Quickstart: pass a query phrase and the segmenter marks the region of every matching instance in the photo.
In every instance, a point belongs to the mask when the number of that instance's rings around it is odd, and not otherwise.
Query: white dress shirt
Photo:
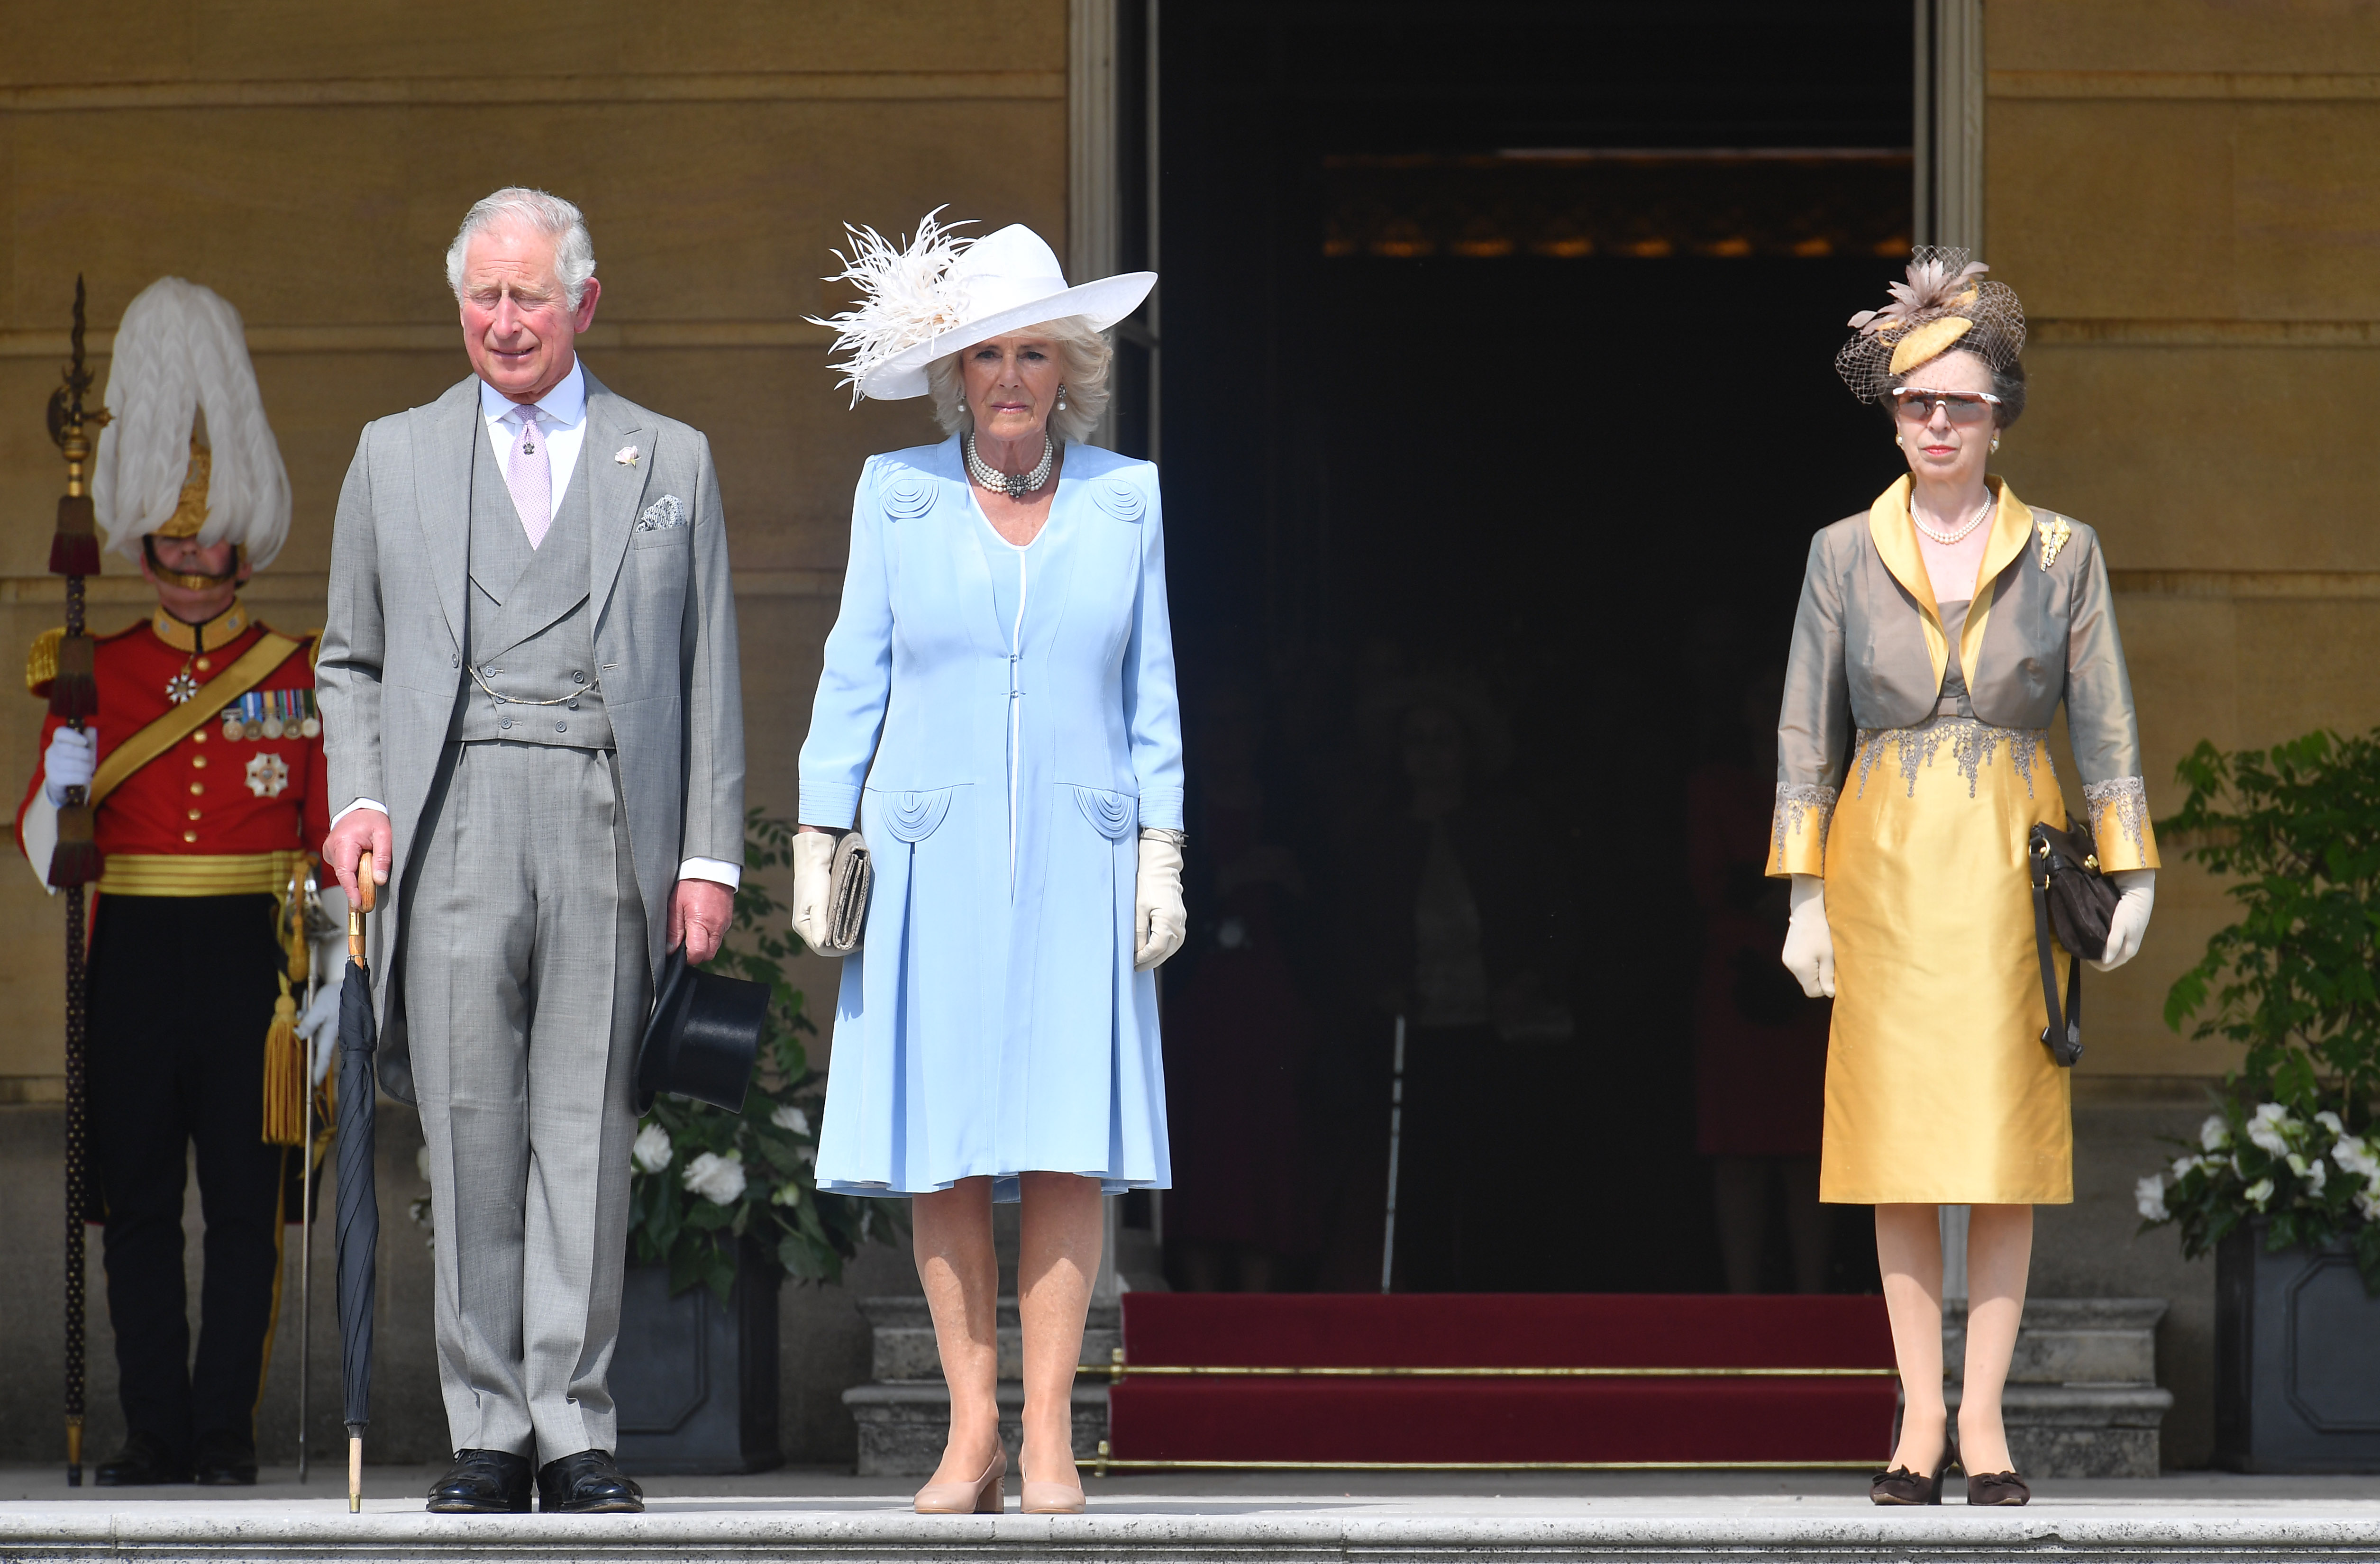
[[[572,367],[561,382],[534,402],[541,415],[538,425],[544,435],[551,475],[549,523],[557,515],[576,467],[586,434],[586,395],[583,365],[574,358]],[[505,471],[521,428],[510,417],[520,405],[482,381],[480,404],[500,474]]]
[[[575,360],[564,380],[534,403],[540,412],[540,428],[547,438],[552,514],[556,515],[577,465],[586,432],[586,395],[583,365]],[[519,424],[508,418],[519,405],[482,381],[480,388],[480,407],[499,472],[504,469],[519,433]],[[702,857],[689,857],[681,863],[678,879],[704,879],[734,889],[740,885],[741,865]],[[387,814],[384,803],[360,797],[343,807],[332,820],[333,826],[357,809],[367,808]]]

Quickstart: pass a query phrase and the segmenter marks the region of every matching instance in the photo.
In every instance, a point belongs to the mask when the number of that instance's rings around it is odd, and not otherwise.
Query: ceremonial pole
[[[85,787],[67,788],[57,816],[57,838],[46,879],[66,893],[65,1322],[65,1408],[68,1485],[80,1486],[85,1405],[85,1218],[88,1204],[85,928],[84,885],[98,879],[100,865]],[[79,733],[96,710],[93,641],[85,632],[84,576],[100,572],[93,508],[86,479],[95,432],[109,420],[105,411],[82,406],[93,378],[85,362],[85,288],[79,274],[72,319],[71,360],[48,404],[47,429],[67,463],[67,491],[58,503],[49,570],[66,578],[65,628],[50,697],[50,711]]]

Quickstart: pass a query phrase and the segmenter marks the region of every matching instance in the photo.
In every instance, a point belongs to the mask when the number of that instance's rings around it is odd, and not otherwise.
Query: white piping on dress
[[[1012,628],[1012,648],[1009,661],[1011,678],[1009,753],[1010,768],[1008,793],[1008,854],[1012,897],[1014,892],[1018,816],[1017,796],[1020,776],[1021,721],[1021,691],[1018,684],[1021,662],[1021,633],[1029,590],[1028,549],[1009,545],[1016,556],[1019,573],[1017,610]]]

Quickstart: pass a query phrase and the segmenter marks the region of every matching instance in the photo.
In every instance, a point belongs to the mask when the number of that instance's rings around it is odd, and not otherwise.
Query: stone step
[[[2380,1506],[2352,1502],[2160,1503],[2148,1495],[2116,1501],[2066,1498],[2046,1509],[1876,1510],[1861,1497],[1782,1500],[1772,1497],[1569,1499],[1245,1497],[1134,1495],[1091,1481],[1089,1513],[1072,1516],[917,1516],[897,1499],[826,1501],[721,1495],[668,1500],[641,1516],[425,1515],[417,1501],[377,1500],[355,1516],[339,1501],[55,1503],[0,1510],[0,1558],[21,1559],[276,1560],[276,1564],[354,1564],[358,1560],[627,1560],[708,1564],[788,1558],[860,1564],[951,1558],[1239,1564],[1268,1560],[1363,1558],[1376,1564],[1463,1560],[1670,1559],[1721,1557],[1745,1564],[1841,1564],[1845,1559],[1974,1560],[2054,1556],[2060,1560],[2369,1559],[2380,1556]]]
[[[941,1370],[929,1310],[924,1297],[894,1295],[860,1299],[858,1308],[872,1328],[871,1378],[880,1382],[941,1379]],[[1122,1343],[1119,1304],[1109,1303],[1090,1305],[1080,1363],[1107,1364]],[[1008,1296],[998,1302],[999,1377],[1005,1382],[1021,1379],[1021,1330],[1016,1299]]]
[[[2027,1300],[2010,1374],[2010,1384],[2073,1385],[2078,1384],[2143,1385],[2155,1383],[2155,1331],[2169,1306],[2163,1299],[2042,1299]],[[1962,1376],[1965,1344],[1966,1303],[1952,1300],[1944,1308],[1945,1368],[1953,1381]]]

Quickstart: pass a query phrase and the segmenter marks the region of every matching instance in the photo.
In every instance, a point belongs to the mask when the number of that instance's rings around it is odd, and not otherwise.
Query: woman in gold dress
[[[2082,522],[2027,505],[1985,464],[2023,407],[2023,317],[2015,295],[1959,249],[1922,248],[1886,308],[1858,315],[1837,368],[1862,400],[1885,403],[1910,470],[1868,508],[1817,533],[1808,560],[1779,723],[1779,769],[1768,873],[1793,880],[1784,960],[1810,994],[1833,996],[1821,1169],[1823,1201],[1875,1205],[1879,1258],[1906,1403],[1898,1446],[1871,1491],[1876,1503],[1938,1503],[1943,1473],[1962,1468],[1970,1503],[2022,1504],[2030,1495],[2009,1453],[2000,1401],[2022,1308],[2035,1205],[2072,1201],[2069,1078],[2041,1041],[2046,1024],[2023,855],[2032,825],[2067,821],[2046,733],[2062,699],[2098,861],[2122,891],[2100,970],[2129,961],[2147,927],[2157,857],[2148,821],[2135,715],[2099,540]],[[1971,1205],[1969,1331],[1959,1426],[1950,1429],[1942,1388],[1939,1205]]]

